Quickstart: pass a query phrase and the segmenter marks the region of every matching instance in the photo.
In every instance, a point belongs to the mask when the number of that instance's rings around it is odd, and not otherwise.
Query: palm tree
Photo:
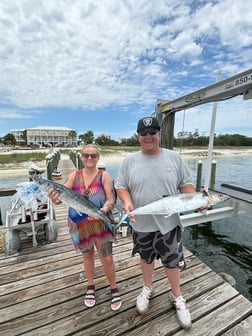
[[[70,142],[72,146],[74,144],[76,147],[77,141],[77,132],[73,130],[71,130],[68,135],[68,136],[71,141]]]

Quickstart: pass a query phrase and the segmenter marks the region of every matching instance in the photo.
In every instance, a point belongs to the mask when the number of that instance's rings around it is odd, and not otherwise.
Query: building
[[[16,143],[18,145],[26,145],[26,141],[24,137],[24,134],[25,130],[23,129],[14,129],[9,132],[15,137]]]
[[[77,132],[74,130],[66,127],[48,126],[39,126],[32,128],[28,128],[25,130],[19,130],[20,133],[25,134],[26,142],[28,146],[34,146],[43,147],[47,146],[54,147],[73,147],[77,146]],[[18,129],[10,132],[15,136],[16,140],[17,140],[16,136],[18,135]]]

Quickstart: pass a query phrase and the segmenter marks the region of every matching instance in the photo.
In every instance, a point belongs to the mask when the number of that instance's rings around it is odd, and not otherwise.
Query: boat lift
[[[216,112],[217,108],[217,102],[229,99],[243,94],[243,99],[247,100],[252,98],[252,69],[248,69],[248,70],[221,81],[220,78],[220,72],[217,73],[217,82],[214,84],[191,93],[171,101],[162,99],[158,99],[157,101],[154,115],[157,117],[161,125],[161,145],[166,148],[173,149],[174,128],[175,120],[175,113],[179,111],[184,110],[207,103],[213,103],[213,108],[210,134],[208,152],[208,159],[206,176],[205,181],[205,188],[207,192],[210,179],[212,156]],[[183,226],[190,226],[232,216],[237,216],[238,212],[238,202],[233,200],[229,205],[216,209],[214,208],[206,211],[180,216]]]
[[[155,114],[161,125],[161,143],[163,147],[172,149],[173,147],[174,127],[175,113],[184,110],[207,103],[216,102],[230,99],[237,96],[242,95],[244,100],[252,99],[252,69],[250,69],[241,73],[221,81],[217,79],[216,83],[171,101],[162,99],[157,99]]]

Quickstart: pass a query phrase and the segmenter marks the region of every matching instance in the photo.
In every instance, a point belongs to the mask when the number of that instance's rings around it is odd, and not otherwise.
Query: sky
[[[214,1],[194,0],[66,0],[0,0],[0,136],[4,136],[12,130],[43,126],[67,127],[76,130],[79,135],[91,130],[96,137],[105,134],[116,140],[133,136],[139,119],[153,114],[158,99],[172,100],[215,83],[217,71],[221,73],[222,80],[252,68],[252,0],[218,0]],[[215,134],[241,134],[252,138],[252,99],[246,101],[241,96],[217,103]],[[212,115],[213,104],[209,103],[197,107],[176,113],[175,126],[175,137],[179,131],[194,132],[197,128],[200,135],[209,135]]]

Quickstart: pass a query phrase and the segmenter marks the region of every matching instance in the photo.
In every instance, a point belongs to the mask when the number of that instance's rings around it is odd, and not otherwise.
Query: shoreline
[[[17,165],[13,164],[0,164],[0,177],[15,176],[22,176],[26,174],[28,175],[28,169],[31,163],[32,162],[24,162]],[[213,150],[212,154],[213,158],[223,156],[246,155],[252,155],[252,148],[246,149],[242,148],[242,149],[236,148],[238,149],[227,149],[223,148],[221,149]],[[113,165],[120,164],[125,157],[131,153],[128,152],[121,151],[113,154],[103,155],[101,156],[100,161],[106,165]],[[207,158],[208,154],[208,150],[198,149],[188,149],[182,148],[182,150],[174,149],[184,158]],[[41,162],[33,162],[37,165],[42,168],[46,168],[45,164]],[[69,157],[65,156],[66,160]]]
[[[252,150],[251,148],[245,149],[229,149],[221,148],[223,149],[219,149],[213,150],[212,154],[213,158],[224,156],[248,155],[252,155]],[[180,154],[183,158],[207,158],[208,154],[208,150],[206,149],[184,149],[184,147],[181,151],[177,148],[173,149]],[[116,164],[120,164],[125,157],[132,153],[125,152],[121,152],[117,154],[113,154],[105,155],[101,157],[101,161],[108,165]]]

